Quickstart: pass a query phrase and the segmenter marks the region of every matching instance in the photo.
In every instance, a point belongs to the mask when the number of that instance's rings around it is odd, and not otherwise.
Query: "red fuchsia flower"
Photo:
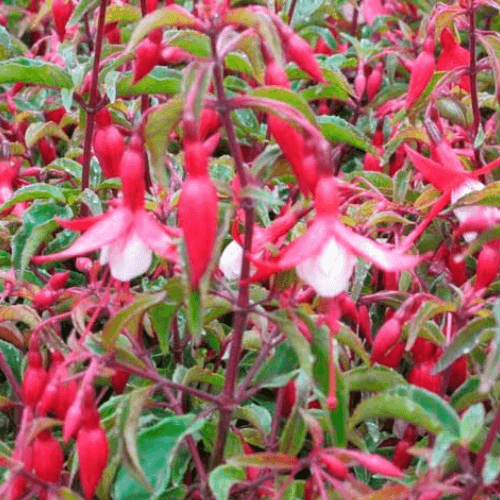
[[[470,63],[470,52],[458,44],[449,28],[444,28],[440,35],[440,39],[442,47],[442,51],[437,61],[437,71],[448,71],[463,67],[469,67]],[[468,75],[464,75],[460,79],[459,86],[468,93],[470,90],[470,78]]]
[[[43,366],[43,362],[42,357],[37,347],[31,346],[28,355],[28,366],[23,376],[22,389],[24,403],[32,408],[35,407],[42,396],[46,386],[48,378],[47,372]]]
[[[361,4],[361,13],[367,24],[372,25],[374,21],[377,17],[384,16],[388,14],[386,7],[382,4],[381,0],[364,0]]]
[[[119,176],[120,164],[122,156],[125,150],[125,142],[123,137],[119,130],[112,122],[111,114],[107,108],[103,108],[95,116],[97,126],[93,141],[93,147],[96,156],[102,169],[104,176],[109,178]]]
[[[439,394],[441,391],[443,383],[443,378],[441,374],[434,374],[433,371],[436,363],[435,360],[429,360],[417,364],[412,368],[408,375],[407,380],[409,383],[426,389],[432,392]]]
[[[306,233],[282,251],[278,257],[270,261],[259,261],[253,259],[259,269],[252,281],[259,280],[276,272],[296,267],[297,275],[316,290],[318,294],[325,297],[333,297],[347,290],[357,256],[364,258],[384,270],[393,271],[413,268],[420,260],[419,256],[405,255],[398,250],[391,250],[373,241],[354,232],[343,225],[339,220],[338,203],[336,192],[336,178],[324,176],[320,178],[315,192],[316,216]]]
[[[183,232],[186,243],[191,287],[197,290],[200,281],[206,270],[211,260],[217,232],[218,204],[216,188],[210,178],[208,171],[208,161],[210,145],[205,145],[200,138],[189,138],[184,138],[185,162],[187,177],[184,183],[179,200],[178,211],[179,224]]]
[[[133,136],[129,146],[123,155],[120,165],[120,172],[123,188],[123,197],[115,208],[102,215],[71,221],[56,219],[62,227],[72,230],[84,232],[76,242],[64,251],[55,254],[33,257],[34,263],[42,263],[70,258],[101,249],[101,264],[109,263],[112,277],[121,281],[128,281],[146,272],[151,264],[153,251],[165,259],[177,261],[177,252],[171,237],[180,235],[178,231],[164,226],[151,217],[144,209],[144,197],[145,189],[144,180],[145,166],[142,141],[138,136]]]
[[[382,84],[384,67],[384,62],[378,62],[375,67],[370,74],[367,80],[366,89],[368,100],[370,102],[372,101],[379,91]]]
[[[300,213],[289,209],[285,214],[274,220],[270,225],[265,228],[254,226],[254,236],[252,240],[252,253],[256,258],[260,258],[267,243],[275,243],[289,231],[295,224],[300,217]],[[237,233],[238,218],[233,222],[233,241],[227,245],[221,255],[219,263],[219,268],[228,280],[239,279],[243,257],[243,244],[241,236]]]
[[[381,326],[373,342],[371,357],[371,362],[376,363],[394,368],[397,368],[402,358],[404,350],[404,345],[400,338],[402,327],[401,323],[397,318],[392,317]]]
[[[480,251],[477,262],[477,269],[476,280],[474,286],[474,290],[477,291],[487,289],[490,284],[491,284],[498,274],[500,263],[500,244],[498,240],[496,240],[485,245]]]
[[[59,442],[53,437],[50,429],[46,429],[39,433],[33,444],[33,467],[36,475],[42,480],[54,483],[58,481],[64,465],[64,456],[62,448]]]
[[[415,60],[409,83],[405,106],[408,111],[421,95],[425,89],[435,71],[434,43],[433,36],[429,35],[424,42],[422,51]]]

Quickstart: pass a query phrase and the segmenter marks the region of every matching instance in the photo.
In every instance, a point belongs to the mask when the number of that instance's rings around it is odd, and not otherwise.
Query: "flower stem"
[[[95,121],[95,116],[96,112],[95,108],[98,102],[99,98],[97,91],[97,86],[104,30],[105,19],[107,0],[101,0],[99,14],[96,39],[95,44],[94,61],[91,81],[89,103],[89,108],[87,111],[87,118],[84,143],[82,173],[82,190],[89,188],[90,168],[91,150]]]
[[[240,278],[244,284],[240,284],[236,304],[235,320],[224,386],[220,408],[220,416],[216,441],[211,459],[211,466],[215,467],[222,462],[225,443],[230,424],[235,393],[235,387],[242,348],[242,341],[247,319],[249,303],[249,286],[247,282],[250,272],[250,262],[248,256],[251,250],[252,245],[254,218],[254,208],[252,199],[244,196],[241,200],[240,205],[245,214],[244,251],[242,262]],[[223,84],[222,62],[217,51],[217,37],[219,29],[215,25],[210,33],[212,53],[214,64],[215,85],[217,96],[217,107],[222,122],[226,130],[230,151],[234,161],[241,188],[245,188],[248,183],[244,167],[244,163],[241,149],[238,143],[229,110]]]

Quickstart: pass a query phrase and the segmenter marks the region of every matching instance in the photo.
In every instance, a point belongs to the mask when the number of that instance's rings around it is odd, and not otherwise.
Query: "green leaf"
[[[278,453],[263,452],[263,453],[246,454],[238,456],[234,456],[228,459],[227,462],[238,466],[267,468],[279,471],[287,471],[294,468],[298,463],[299,459],[294,455]]]
[[[98,10],[99,4],[99,0],[80,0],[76,5],[69,20],[68,19],[67,28],[73,25],[78,24],[85,14],[85,13]]]
[[[20,202],[38,199],[53,199],[58,202],[65,203],[66,199],[61,188],[51,185],[43,183],[36,183],[24,186],[15,191],[11,198],[10,198],[0,206],[0,213]]]
[[[189,293],[187,304],[187,317],[188,327],[190,332],[193,336],[193,338],[198,340],[200,338],[202,330],[203,310],[201,302],[201,294],[199,290],[194,290]]]
[[[493,70],[493,73],[496,87],[496,91],[495,95],[500,95],[500,40],[496,34],[492,35],[477,36],[484,47],[489,57],[489,61]]]
[[[436,438],[435,443],[432,454],[430,465],[433,468],[439,465],[443,464],[446,458],[449,448],[458,441],[457,437],[446,432],[441,432],[443,433],[438,434]]]
[[[4,60],[12,57],[20,55],[27,52],[28,48],[23,45],[20,41],[13,38],[11,34],[2,26],[0,26],[0,59]]]
[[[55,64],[42,61],[38,59],[31,59],[19,57],[0,62],[0,83],[15,83],[20,82],[58,88],[72,88],[73,84],[70,74],[66,70]]]
[[[425,411],[432,416],[434,420],[440,424],[444,430],[455,436],[460,437],[460,424],[458,416],[454,409],[445,401],[437,395],[425,389],[411,385],[403,385],[388,390],[386,393],[388,395],[401,396],[409,400],[409,405],[419,405]]]
[[[349,94],[344,85],[344,81],[333,72],[328,72],[332,75],[335,75],[335,78],[329,78],[330,82],[326,85],[309,86],[299,94],[307,101],[314,101],[320,99],[335,99],[345,101],[349,98]]]
[[[500,300],[497,300],[493,309],[493,314],[495,319],[496,325],[494,330],[494,334],[486,362],[486,364],[481,375],[481,379],[480,392],[486,392],[490,390],[497,378],[498,374],[498,367],[500,364]]]
[[[485,393],[479,392],[480,380],[479,375],[474,375],[466,380],[452,395],[450,399],[450,403],[454,408],[458,412],[476,403],[488,400],[490,397],[489,393]]]
[[[105,23],[121,22],[125,22],[132,23],[139,21],[142,17],[141,11],[139,7],[134,6],[126,4],[127,5],[120,5],[112,4],[106,7],[106,12]]]
[[[482,342],[493,337],[495,321],[492,317],[486,317],[473,320],[466,324],[453,338],[450,344],[445,351],[436,364],[434,371],[437,373],[444,370],[460,357],[469,353]]]
[[[157,93],[171,95],[180,93],[181,89],[181,72],[164,67],[155,67],[152,71],[142,78],[137,83],[133,84],[133,72],[121,72],[116,84],[116,96],[121,97],[132,95],[151,94]]]
[[[136,481],[144,487],[144,488],[152,493],[153,489],[148,481],[139,459],[136,435],[139,424],[139,418],[143,408],[153,392],[153,387],[146,387],[132,392],[126,396],[128,401],[127,408],[129,409],[127,417],[124,422],[122,428],[122,456],[125,465]]]
[[[482,477],[485,485],[489,485],[495,482],[500,472],[500,457],[490,454],[489,452],[486,456],[485,463],[482,470]]]
[[[228,500],[230,490],[234,484],[244,481],[246,479],[246,475],[244,471],[241,467],[237,467],[233,465],[221,465],[210,472],[209,479],[209,484],[212,492],[217,500]]]
[[[435,434],[443,431],[443,427],[441,423],[436,420],[433,415],[429,413],[421,406],[417,404],[409,397],[384,393],[364,400],[358,405],[348,422],[349,429],[352,429],[360,423],[373,418],[399,418],[406,421],[423,427],[427,430]]]
[[[41,321],[41,319],[35,310],[30,307],[26,305],[19,304],[17,305],[0,305],[0,323],[6,321],[20,322],[25,324],[34,329]]]
[[[342,118],[337,116],[321,116],[317,118],[320,124],[322,133],[327,140],[336,143],[347,143],[357,148],[373,154],[378,157],[379,156],[378,152],[367,137],[357,128]]]
[[[4,358],[8,365],[11,369],[18,383],[21,383],[22,376],[21,375],[22,352],[20,350],[10,343],[0,339],[0,349],[3,353]],[[0,324],[0,336],[1,334],[2,327]]]
[[[463,442],[469,443],[473,441],[481,431],[485,423],[485,412],[483,404],[479,403],[469,407],[463,415],[460,424],[460,436]]]
[[[163,301],[166,296],[165,292],[161,292],[154,294],[147,294],[139,295],[132,304],[127,306],[119,311],[114,317],[107,322],[102,332],[102,341],[105,349],[109,351],[113,349],[115,343],[122,330],[127,327],[132,323],[139,321],[143,314],[151,307]]]
[[[451,122],[464,128],[468,128],[471,124],[472,119],[472,115],[463,103],[454,99],[445,97],[437,100],[437,107],[440,115]]]
[[[249,92],[249,95],[282,102],[286,103],[293,107],[308,120],[314,125],[317,126],[316,117],[305,99],[292,90],[277,86],[261,86]]]
[[[64,140],[64,141],[68,141],[69,139],[66,135],[56,123],[51,121],[47,122],[40,122],[31,124],[26,131],[25,136],[26,145],[29,147],[33,147],[42,137],[54,136]]]
[[[369,364],[370,362],[370,358],[361,341],[359,337],[346,325],[343,323],[339,323],[339,330],[336,335],[338,342],[345,345],[351,349],[362,359],[364,363]]]
[[[275,348],[273,356],[265,362],[256,374],[253,382],[260,387],[275,388],[284,386],[293,376],[298,365],[298,357],[294,349],[287,343],[281,343]]]
[[[197,31],[184,29],[184,30],[178,32],[168,40],[168,46],[175,46],[186,52],[202,58],[206,58],[211,56],[211,51],[210,40],[208,36]]]
[[[191,15],[187,10],[179,6],[175,5],[159,9],[145,16],[139,23],[132,34],[128,45],[125,51],[129,52],[144,38],[154,29],[168,26],[175,27],[183,27],[187,28],[196,26],[199,22],[196,18]]]
[[[50,164],[50,170],[55,170],[66,173],[73,177],[76,181],[80,182],[82,175],[82,165],[77,161],[65,158],[58,158]]]
[[[57,493],[59,497],[60,498],[64,500],[85,500],[81,496],[72,491],[70,488],[66,487],[61,487],[58,491]]]
[[[390,368],[380,365],[375,366],[366,366],[356,367],[344,373],[345,381],[349,391],[374,392],[381,392],[397,385],[406,384],[405,378],[396,371]]]
[[[170,340],[170,329],[176,313],[179,308],[179,304],[172,304],[165,302],[159,304],[154,306],[149,310],[148,314],[160,345],[160,349],[163,355],[169,352],[170,348],[169,344]]]
[[[204,424],[204,419],[198,419],[193,426],[193,415],[188,415],[168,417],[157,424],[142,431],[137,438],[137,448],[140,464],[147,480],[153,487],[156,494],[163,491],[167,485],[170,472],[169,464],[175,457],[175,449],[186,435],[199,430],[200,426]],[[150,500],[150,494],[129,475],[127,469],[122,466],[119,470],[115,481],[114,496],[118,500]]]

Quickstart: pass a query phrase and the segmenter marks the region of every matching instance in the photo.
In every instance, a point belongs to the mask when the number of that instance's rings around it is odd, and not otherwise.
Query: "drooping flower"
[[[415,60],[411,74],[405,105],[406,109],[409,110],[421,95],[425,89],[435,71],[434,43],[433,36],[431,35],[425,39],[422,50]]]
[[[253,259],[259,270],[251,280],[256,281],[277,272],[295,267],[300,277],[320,295],[327,297],[333,297],[346,290],[353,270],[356,256],[362,257],[384,270],[393,271],[413,268],[421,260],[418,256],[406,255],[398,250],[390,249],[354,232],[343,225],[339,218],[336,194],[336,178],[323,176],[318,182],[315,193],[317,215],[307,231],[281,252],[276,259],[268,261],[260,261]]]
[[[447,71],[462,67],[468,67],[470,64],[470,52],[458,44],[449,28],[445,28],[441,33],[440,38],[441,44],[443,49],[437,61],[437,71]],[[460,79],[459,86],[464,90],[468,92],[470,91],[470,77],[467,75],[463,75]]]
[[[70,221],[60,219],[56,219],[62,227],[72,230],[84,232],[76,242],[67,249],[56,254],[33,257],[34,263],[42,263],[74,257],[101,249],[101,264],[109,263],[112,277],[121,281],[128,281],[146,272],[151,264],[153,251],[165,259],[177,261],[177,252],[171,237],[180,235],[177,230],[163,226],[144,210],[144,173],[145,167],[142,142],[138,136],[133,136],[128,149],[123,155],[120,165],[120,174],[123,186],[123,198],[117,203],[117,207],[103,215]]]

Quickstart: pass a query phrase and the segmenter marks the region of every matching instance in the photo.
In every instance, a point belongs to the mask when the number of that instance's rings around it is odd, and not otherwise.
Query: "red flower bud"
[[[378,62],[373,70],[369,76],[366,85],[366,90],[369,103],[372,101],[380,89],[382,83],[384,66],[383,62]]]
[[[466,381],[468,376],[467,361],[467,356],[461,356],[452,364],[450,372],[448,386],[448,390],[453,392],[457,389]]]
[[[97,128],[93,140],[93,148],[102,170],[105,177],[117,177],[120,173],[120,162],[125,149],[125,142],[123,137],[116,126],[112,125],[111,116],[107,108],[104,108],[97,113],[96,118]]]
[[[294,406],[296,401],[296,397],[297,389],[296,384],[294,380],[290,380],[286,385],[284,389],[284,397],[283,402],[282,413],[284,417],[288,417],[290,414]]]
[[[64,419],[63,428],[63,442],[68,443],[72,437],[74,437],[78,431],[81,425],[82,421],[82,406],[81,402],[77,397],[67,411]]]
[[[33,303],[36,308],[40,310],[44,310],[48,308],[56,302],[59,294],[55,290],[46,289],[35,293],[33,299]]]
[[[56,30],[57,33],[61,42],[63,41],[66,33],[66,25],[73,11],[74,6],[71,0],[67,1],[61,0],[54,0],[52,4],[52,13]]]
[[[460,253],[456,252],[448,254],[446,261],[448,269],[450,272],[452,281],[455,285],[460,286],[464,284],[468,280],[467,273],[467,268],[465,260]]]
[[[314,52],[310,45],[287,25],[279,21],[278,29],[282,38],[287,56],[299,66],[304,71],[310,75],[311,77],[319,82],[326,82],[321,69],[317,61],[316,61]]]
[[[433,360],[436,354],[437,346],[432,342],[424,338],[418,337],[415,342],[411,350],[413,358],[416,363],[420,363]]]
[[[52,121],[57,124],[59,124],[59,123],[66,113],[65,107],[60,107],[49,110],[44,111],[44,115],[47,121]]]
[[[419,54],[414,63],[410,79],[405,106],[407,110],[413,106],[425,89],[435,71],[434,44],[432,35],[427,37],[424,43],[422,52]]]
[[[64,464],[64,455],[60,444],[52,435],[50,429],[46,429],[39,433],[33,444],[33,457],[34,455],[33,467],[36,475],[43,480],[54,483],[58,481]]]
[[[388,460],[378,455],[365,453],[352,450],[348,450],[348,455],[359,463],[370,472],[374,474],[380,474],[389,477],[395,477],[402,478],[403,474],[400,469]]]
[[[150,72],[159,61],[161,52],[162,30],[160,29],[156,29],[151,32],[148,37],[143,40],[138,46],[136,50],[136,54],[134,71],[133,84],[134,84]]]
[[[158,0],[146,0],[146,13],[150,13],[156,10],[158,5]]]
[[[65,285],[70,275],[70,271],[64,271],[66,272],[61,272],[53,274],[47,283],[47,287],[51,289],[56,291],[62,289]]]
[[[59,396],[54,407],[54,411],[57,418],[64,421],[69,409],[75,401],[77,394],[78,390],[78,386],[76,380],[69,380],[71,381],[60,382],[58,385]]]
[[[43,161],[44,165],[48,165],[57,158],[57,154],[56,149],[52,140],[42,137],[38,142],[39,151]]]
[[[99,423],[99,415],[96,409],[90,409],[86,408],[84,412],[83,424],[78,432],[77,441],[77,450],[80,468],[79,474],[84,496],[87,500],[91,500],[94,496],[96,488],[101,478],[108,459],[108,444],[105,432]]]
[[[401,440],[396,444],[392,461],[392,463],[400,469],[405,469],[412,462],[413,456],[406,451],[414,444],[405,440]]]
[[[334,477],[338,479],[343,480],[347,478],[348,473],[348,469],[346,465],[341,461],[334,456],[322,453],[320,456],[320,460],[324,465],[328,472]]]
[[[432,360],[430,361],[426,361],[415,365],[409,373],[407,379],[409,383],[439,394],[442,388],[443,379],[441,374],[432,374],[436,362]]]
[[[115,370],[111,378],[112,385],[114,390],[116,394],[122,394],[125,388],[130,377],[130,373],[124,370],[120,369],[115,369]]]
[[[355,79],[354,80],[354,88],[357,99],[360,101],[362,100],[366,87],[367,82],[364,69],[364,62],[360,61]]]
[[[364,171],[368,171],[381,172],[383,171],[383,167],[379,159],[371,153],[366,153],[364,157],[363,163],[363,167]]]
[[[200,129],[199,134],[201,140],[204,140],[215,133],[221,125],[221,123],[217,112],[211,109],[206,108],[201,112],[200,123]]]
[[[404,346],[402,342],[398,342],[401,331],[401,324],[397,319],[391,318],[382,325],[375,338],[373,344],[371,359],[372,362],[395,368],[398,366],[403,354]]]
[[[500,264],[500,254],[498,245],[492,244],[488,244],[480,251],[477,262],[477,273],[474,288],[476,291],[488,288],[488,287],[497,276]]]
[[[36,350],[30,350],[28,353],[28,366],[23,378],[22,389],[24,403],[33,408],[34,408],[42,396],[47,382],[48,376],[46,371],[42,364],[42,358],[40,353]]]
[[[131,138],[128,149],[123,154],[120,163],[119,171],[122,182],[122,188],[124,204],[133,211],[143,208],[144,204],[145,182],[144,178],[145,174],[145,163],[143,145],[142,140],[136,135]]]
[[[440,36],[441,45],[443,49],[437,61],[437,71],[447,71],[452,70],[458,67],[469,67],[470,63],[470,52],[458,44],[449,28],[444,28]],[[459,86],[467,92],[470,92],[470,77],[467,75],[463,75],[460,79]]]
[[[121,34],[119,29],[118,28],[117,22],[112,22],[114,23],[107,23],[105,26],[104,30],[104,34],[110,44],[117,44],[121,43]]]

